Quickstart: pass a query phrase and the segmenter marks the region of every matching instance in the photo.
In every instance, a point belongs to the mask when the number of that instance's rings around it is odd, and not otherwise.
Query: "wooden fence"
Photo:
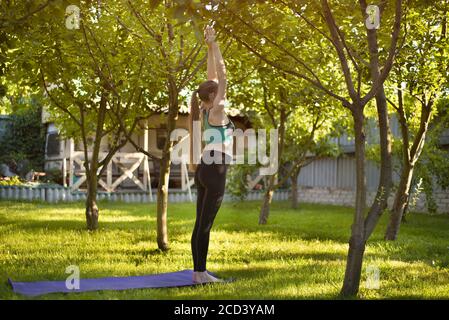
[[[52,203],[78,201],[86,199],[86,193],[81,191],[73,191],[69,188],[50,186],[31,187],[17,186],[0,186],[0,200],[40,201]],[[151,198],[149,192],[141,191],[117,191],[112,193],[104,192],[99,192],[98,196],[98,200],[118,201],[133,203],[150,203],[156,201],[156,195],[154,192]],[[196,197],[196,190],[192,188],[192,197],[191,199],[188,192],[180,190],[169,190],[168,201],[172,203],[181,202],[186,202],[195,201]],[[288,200],[290,193],[288,190],[277,190],[273,196],[273,200]],[[262,200],[263,196],[263,191],[250,191],[246,200]],[[232,201],[232,197],[228,194],[225,194],[223,201]]]

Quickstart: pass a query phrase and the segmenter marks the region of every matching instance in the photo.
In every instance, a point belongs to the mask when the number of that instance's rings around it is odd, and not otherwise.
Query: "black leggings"
[[[197,187],[197,201],[196,220],[191,239],[191,246],[194,265],[194,271],[199,272],[206,271],[206,262],[209,244],[210,231],[217,213],[221,205],[225,190],[226,174],[228,166],[225,162],[226,154],[216,151],[211,151],[211,156],[215,152],[221,153],[222,160],[221,164],[215,163],[207,164],[202,161],[198,166],[195,173],[195,184]]]

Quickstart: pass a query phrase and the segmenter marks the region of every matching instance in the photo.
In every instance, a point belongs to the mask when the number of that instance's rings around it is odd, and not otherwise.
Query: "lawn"
[[[297,210],[290,209],[288,202],[273,202],[268,225],[262,226],[257,225],[259,202],[225,203],[218,214],[211,236],[207,268],[223,277],[236,277],[237,282],[194,287],[59,294],[48,294],[38,299],[337,299],[343,278],[352,213],[351,208],[304,204]],[[191,269],[190,238],[194,222],[194,204],[169,204],[169,237],[171,249],[167,252],[157,251],[155,205],[112,203],[101,203],[100,230],[91,234],[85,230],[83,203],[49,205],[40,203],[0,202],[0,299],[20,299],[24,297],[13,293],[7,281],[8,277],[18,281],[63,280],[68,276],[64,271],[68,265],[80,266],[81,276],[86,278],[112,276],[141,275]],[[359,299],[449,298],[449,216],[433,216],[421,214],[409,214],[407,223],[402,226],[399,241],[386,243],[382,238],[387,216],[383,218],[367,247]],[[370,265],[377,266],[380,271],[380,288],[376,290],[365,288],[365,268]]]

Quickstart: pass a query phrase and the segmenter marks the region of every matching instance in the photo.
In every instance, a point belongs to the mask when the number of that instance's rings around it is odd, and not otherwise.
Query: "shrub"
[[[62,173],[60,169],[50,169],[45,171],[46,175],[44,181],[48,183],[54,183],[62,185],[63,183],[63,178]]]
[[[41,113],[40,108],[33,106],[29,108],[18,111],[11,116],[11,122],[5,133],[0,139],[0,163],[5,163],[13,170],[23,176],[32,169],[36,171],[42,171],[44,160],[45,134],[44,128],[41,123]]]
[[[18,176],[15,176],[8,179],[6,179],[0,180],[0,186],[17,186],[24,185]]]
[[[257,170],[256,166],[247,164],[240,164],[236,165],[230,165],[227,175],[227,182],[226,187],[227,191],[233,199],[241,201],[245,200],[249,192],[247,179],[248,175],[251,175]]]

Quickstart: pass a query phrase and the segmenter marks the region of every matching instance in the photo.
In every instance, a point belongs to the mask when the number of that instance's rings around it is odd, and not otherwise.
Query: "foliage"
[[[17,167],[20,163],[24,164],[28,161],[29,165],[20,172],[22,176],[32,169],[39,171],[43,170],[45,139],[45,130],[41,122],[41,109],[36,106],[28,106],[28,109],[23,109],[11,115],[11,120],[9,128],[6,132],[0,139],[0,163],[5,163],[13,167],[17,172]]]
[[[246,199],[250,190],[248,190],[248,177],[252,177],[258,168],[253,165],[248,164],[238,164],[230,165],[227,173],[227,177],[226,190],[231,196],[234,200],[243,201]]]
[[[445,190],[449,189],[449,172],[448,168],[449,158],[449,151],[440,145],[440,140],[444,130],[446,130],[449,126],[449,111],[448,113],[449,99],[446,97],[442,97],[436,105],[435,116],[433,121],[430,125],[429,133],[423,151],[422,155],[416,166],[416,173],[412,183],[415,185],[422,181],[423,187],[423,191],[426,196],[426,200],[429,212],[436,213],[437,211],[437,205],[433,196],[434,189],[441,189]]]
[[[11,63],[11,58],[15,52],[21,45],[21,38],[33,24],[38,23],[39,19],[48,14],[44,10],[50,4],[51,0],[37,0],[33,1],[1,1],[0,4],[0,114],[6,114],[13,113],[22,107],[27,107],[31,99],[35,101],[30,103],[38,104],[41,99],[40,87],[36,86],[36,82],[27,77],[28,68],[29,62],[26,61],[18,65]],[[13,70],[18,68],[22,70],[24,76],[20,77],[10,77]]]
[[[438,101],[436,108],[436,115],[433,123],[431,123],[430,133],[428,138],[429,142],[424,150],[424,157],[423,161],[429,169],[432,174],[436,179],[436,181],[441,188],[445,189],[449,189],[449,172],[448,168],[449,158],[449,150],[440,146],[441,137],[445,132],[447,138],[449,127],[449,97],[446,95]]]
[[[8,179],[0,179],[0,186],[18,186],[23,185],[23,183],[18,176],[14,176]]]
[[[429,6],[427,1],[410,1],[404,21],[405,34],[403,44],[399,52],[391,74],[385,85],[387,97],[391,106],[390,110],[396,112],[391,114],[392,123],[399,123],[399,134],[393,138],[393,167],[397,176],[401,176],[405,167],[403,162],[406,154],[414,170],[411,187],[413,196],[417,197],[421,191],[426,195],[429,212],[435,212],[437,207],[433,195],[436,182],[442,186],[447,185],[445,176],[449,175],[447,161],[447,153],[442,150],[439,145],[439,139],[442,131],[447,125],[447,102],[448,80],[447,76],[449,41],[446,34],[446,22],[449,2],[443,1],[434,6]],[[371,145],[368,150],[368,157],[379,164],[379,145]],[[413,148],[424,132],[425,139],[422,144],[424,146],[420,155],[420,148]],[[428,111],[430,111],[428,129],[423,124],[423,119],[427,119]],[[402,198],[397,193],[396,197]]]
[[[46,174],[43,180],[47,183],[55,183],[60,185],[64,184],[63,183],[62,171],[59,169],[53,169],[49,170],[46,170],[45,172]]]

